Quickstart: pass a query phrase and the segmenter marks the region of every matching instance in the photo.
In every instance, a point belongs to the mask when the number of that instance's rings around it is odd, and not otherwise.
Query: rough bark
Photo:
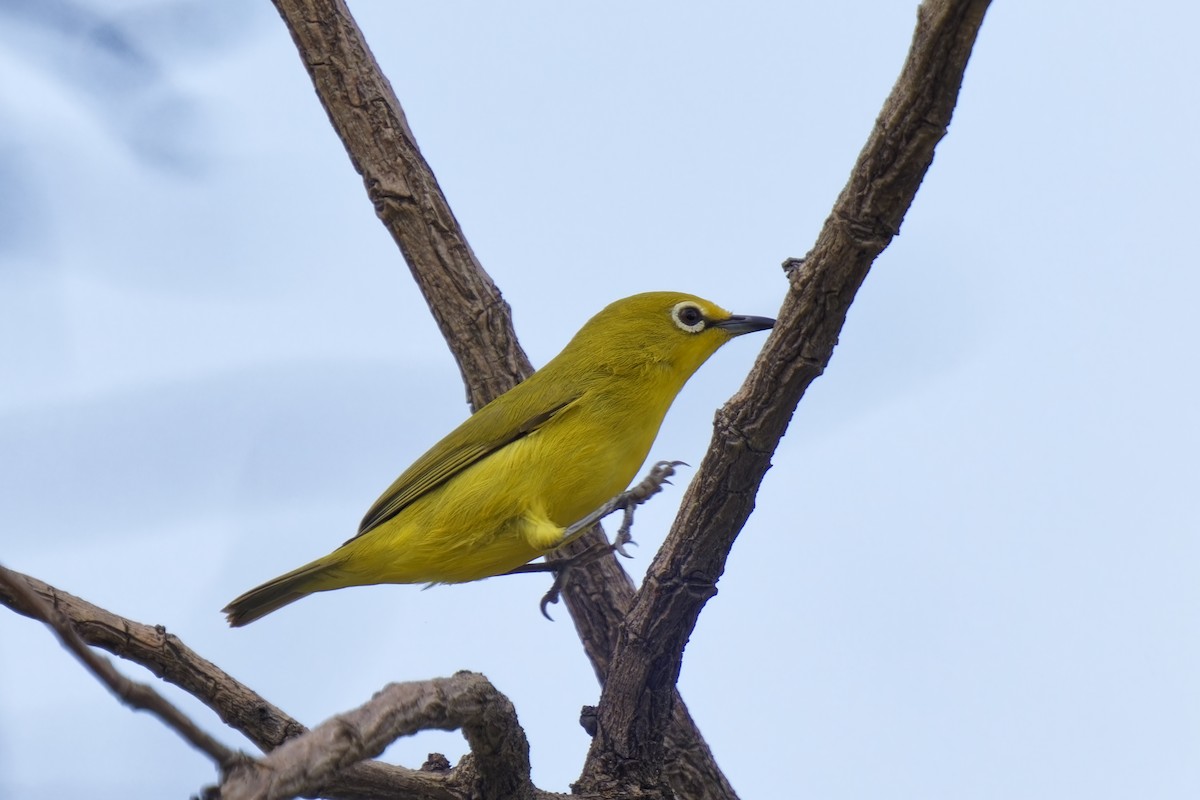
[[[431,169],[422,156],[389,80],[384,76],[343,0],[274,0],[321,101],[356,170],[360,173],[375,211],[396,242],[462,372],[471,405],[476,409],[530,375],[534,369],[516,339],[509,307],[471,249]]]
[[[276,800],[317,792],[330,783],[342,769],[379,754],[397,738],[430,729],[463,730],[471,746],[470,781],[460,781],[463,795],[482,800],[532,800],[536,795],[530,779],[529,745],[510,701],[479,673],[461,672],[450,678],[391,684],[358,709],[335,716],[303,735],[290,740],[259,761],[247,761],[232,770],[220,788],[221,800]]]
[[[808,257],[788,264],[789,289],[777,326],[743,388],[717,415],[712,445],[687,493],[679,516],[639,592],[614,559],[602,560],[567,584],[563,595],[603,687],[600,705],[588,719],[596,734],[575,792],[588,798],[657,797],[724,798],[735,797],[675,690],[683,649],[704,604],[712,597],[734,539],[753,507],[755,493],[800,397],[829,361],[850,304],[874,259],[894,237],[947,128],[987,0],[928,0],[921,9],[909,58],[841,195]],[[27,616],[67,618],[83,641],[140,663],[194,695],[275,757],[239,766],[237,780],[266,781],[268,794],[319,790],[324,796],[437,798],[553,796],[533,788],[528,779],[528,753],[514,753],[508,745],[519,730],[511,706],[478,676],[452,678],[456,702],[438,698],[449,686],[436,680],[387,690],[387,697],[306,736],[306,728],[194,653],[164,629],[131,622],[32,579],[4,570],[0,601]],[[515,339],[508,307],[476,259],[419,151],[399,105],[342,0],[275,0],[333,124],[362,177],[376,212],[394,236],[460,366],[472,405],[478,407],[531,373],[530,365]],[[445,725],[463,728],[473,752],[455,771],[412,771],[371,762],[347,764],[376,750],[385,737]],[[588,549],[601,537],[594,531],[562,555]],[[40,601],[12,590],[13,579],[30,588]],[[211,745],[207,747],[225,764],[239,760]]]
[[[807,387],[827,366],[850,306],[872,263],[896,234],[951,120],[966,65],[988,4],[987,0],[929,0],[920,7],[913,42],[902,71],[816,243],[805,259],[787,264],[790,286],[775,328],[741,390],[717,415],[712,442],[668,535],[619,630],[597,714],[597,732],[577,790],[592,792],[613,788],[629,793],[658,790],[665,758],[664,735],[672,720],[673,696],[684,649],[703,605],[713,596],[733,542],[753,508],[755,496],[774,451]]]
[[[395,240],[458,362],[472,406],[477,408],[526,377],[533,371],[515,336],[508,306],[472,251],[411,132],[401,106],[343,0],[273,0],[293,38],[319,98],[364,184],[377,213]],[[611,555],[574,574],[563,595],[579,636],[602,683],[618,625],[632,597],[632,580]],[[672,747],[668,772],[689,797],[718,800],[736,797],[677,692],[672,689],[673,723],[668,735]],[[568,558],[606,542],[599,527],[552,555],[551,559]]]
[[[231,767],[239,758],[238,754],[210,736],[151,686],[130,680],[115,669],[112,663],[98,654],[81,638],[72,621],[38,593],[38,589],[45,585],[25,576],[0,567],[0,595],[17,603],[31,616],[43,622],[56,633],[61,643],[120,700],[132,708],[147,711],[174,730],[195,748],[205,753],[223,769]]]
[[[266,752],[307,731],[306,727],[198,654],[161,626],[150,626],[121,617],[34,578],[0,567],[0,602],[18,613],[40,620],[38,608],[8,587],[20,580],[47,605],[68,620],[83,642],[147,667],[156,676],[183,689],[213,710],[223,722],[246,736]],[[365,762],[346,769],[324,788],[324,796],[341,800],[366,800],[383,797],[406,797],[452,800],[464,796],[450,784],[449,775],[417,771],[377,762]]]

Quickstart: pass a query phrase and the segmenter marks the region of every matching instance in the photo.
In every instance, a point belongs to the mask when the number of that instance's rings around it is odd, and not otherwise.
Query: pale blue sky
[[[686,653],[680,689],[733,785],[747,798],[1192,798],[1200,795],[1200,492],[1195,249],[1200,11],[1188,3],[1133,7],[999,0],[987,16],[953,124],[902,230],[863,286],[830,367],[805,398]],[[545,581],[527,576],[445,588],[373,587],[312,597],[243,630],[228,630],[218,610],[238,592],[336,547],[394,475],[467,413],[458,373],[319,105],[284,28],[267,2],[0,1],[0,561],[141,622],[159,624],[309,725],[363,701],[384,683],[479,669],[512,698],[530,735],[536,783],[560,791],[576,778],[589,741],[575,720],[598,689],[565,612],[551,625],[536,612]],[[351,3],[476,251],[511,303],[522,341],[537,364],[548,360],[588,316],[616,297],[651,288],[693,291],[741,313],[774,314],[786,289],[779,262],[808,250],[898,71],[911,34],[915,3],[604,4],[375,3]],[[215,779],[211,765],[147,715],[126,711],[30,620],[0,612],[0,797],[28,799],[183,797]],[[683,392],[650,456],[700,463],[714,409],[736,389],[762,339],[747,336],[720,352]],[[682,494],[681,485],[656,498],[638,517],[632,575],[642,575]],[[462,737],[438,732],[395,745],[387,757],[413,767],[434,749],[459,757]],[[182,698],[200,725],[243,747],[208,711]]]

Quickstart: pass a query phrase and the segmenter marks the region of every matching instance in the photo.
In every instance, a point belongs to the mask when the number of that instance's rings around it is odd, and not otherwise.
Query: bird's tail
[[[341,564],[327,556],[276,578],[241,595],[228,604],[223,610],[231,627],[243,626],[315,592],[342,587],[345,583],[337,579]]]

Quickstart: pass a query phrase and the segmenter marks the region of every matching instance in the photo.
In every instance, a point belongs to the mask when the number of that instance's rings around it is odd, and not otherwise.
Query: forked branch
[[[27,575],[0,567],[0,603],[23,615],[41,620],[38,603],[11,587],[19,581],[37,599],[69,621],[82,641],[149,669],[152,673],[188,692],[216,712],[222,721],[240,732],[266,752],[307,731],[306,727],[190,649],[186,644],[160,626],[151,626],[121,617]],[[418,771],[367,760],[345,769],[323,789],[325,797],[354,800],[395,796],[451,800],[463,795],[448,788],[448,775]]]
[[[724,567],[727,554],[750,511],[770,458],[806,388],[825,369],[853,298],[873,261],[896,233],[951,118],[965,67],[988,0],[929,0],[922,6],[909,58],[841,195],[807,258],[790,264],[790,286],[774,332],[742,390],[719,412],[712,444],[685,498],[683,509],[636,596],[626,573],[608,557],[567,585],[564,594],[587,652],[605,688],[595,720],[597,732],[576,792],[588,796],[662,797],[664,775],[677,796],[714,798],[734,796],[675,690],[683,648]],[[480,676],[461,673],[449,679],[393,685],[363,707],[307,733],[303,726],[196,654],[164,630],[126,620],[32,579],[4,569],[0,574],[0,602],[56,626],[66,643],[116,691],[139,696],[104,671],[84,642],[136,661],[202,700],[271,755],[252,764],[178,720],[168,722],[224,766],[235,765],[225,796],[280,796],[318,789],[325,797],[548,797],[529,784],[527,747],[510,705]],[[461,368],[473,406],[480,406],[531,373],[530,365],[516,341],[507,305],[474,256],[417,145],[400,106],[342,0],[275,0],[333,124],[362,176],[373,205],[404,254]],[[462,727],[474,754],[454,772],[432,774],[358,760],[417,727]],[[604,537],[587,535],[566,550],[565,557],[598,545]]]
[[[80,637],[73,622],[38,594],[35,583],[25,576],[0,566],[0,596],[10,597],[23,608],[28,615],[45,623],[57,636],[62,644],[104,685],[123,702],[131,708],[148,711],[197,749],[206,754],[225,772],[241,760],[241,755],[222,744],[204,731],[178,708],[149,685],[134,681],[121,674],[110,661],[92,650]]]
[[[399,100],[379,67],[344,0],[273,0],[290,32],[320,100],[364,184],[377,213],[397,243],[460,367],[473,407],[479,407],[529,375],[533,369],[517,342],[507,305],[473,253],[409,127]],[[633,596],[633,583],[614,557],[608,555],[573,576],[562,592],[580,637],[600,681],[604,681],[617,628]],[[667,769],[679,791],[699,800],[736,797],[677,692],[672,689],[673,721],[668,734],[671,752]],[[550,559],[571,558],[606,545],[607,538],[597,528],[553,553]]]

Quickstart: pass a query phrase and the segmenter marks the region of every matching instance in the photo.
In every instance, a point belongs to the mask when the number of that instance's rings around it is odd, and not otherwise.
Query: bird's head
[[[775,320],[765,317],[734,315],[714,303],[693,295],[674,292],[649,292],[628,297],[612,303],[588,321],[568,347],[581,359],[589,359],[610,369],[626,367],[644,368],[663,367],[678,375],[680,385],[722,345],[738,335],[772,328]]]

